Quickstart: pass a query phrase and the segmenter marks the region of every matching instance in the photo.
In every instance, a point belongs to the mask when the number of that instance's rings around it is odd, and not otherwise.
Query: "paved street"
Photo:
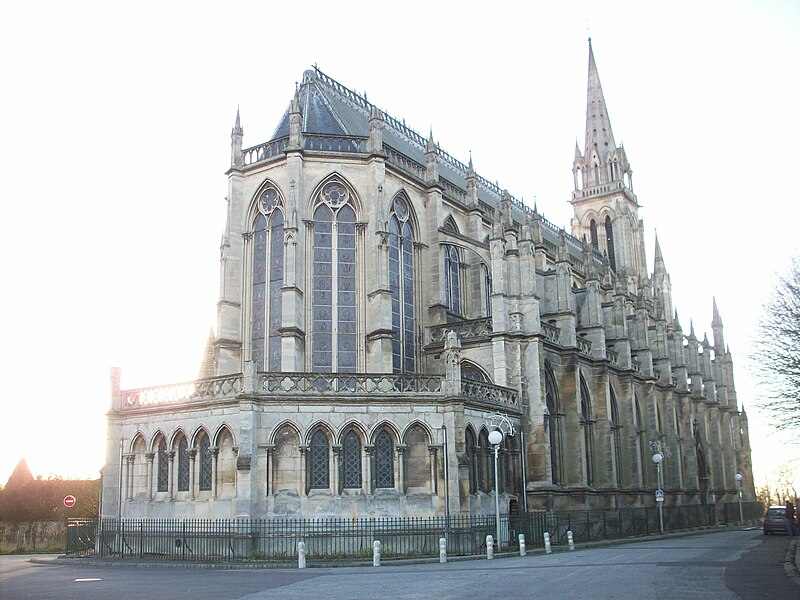
[[[763,536],[760,530],[724,531],[684,537],[675,537],[543,555],[497,559],[400,566],[328,568],[299,570],[271,569],[222,570],[198,568],[88,567],[76,561],[55,560],[48,564],[30,563],[30,556],[0,556],[0,599],[15,600],[22,598],[112,600],[166,597],[172,600],[230,599],[251,600],[294,598],[353,599],[383,597],[409,599],[415,598],[466,599],[490,597],[560,599],[609,598],[620,599],[671,599],[675,598],[734,599],[800,598],[800,585],[787,576],[781,564],[789,541],[786,536]]]

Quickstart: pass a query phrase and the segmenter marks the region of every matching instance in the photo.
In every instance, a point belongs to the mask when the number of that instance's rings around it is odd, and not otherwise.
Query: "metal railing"
[[[445,536],[449,555],[474,555],[484,553],[486,536],[496,532],[495,516],[335,519],[131,519],[69,520],[66,553],[71,556],[88,556],[174,560],[233,561],[296,560],[298,541],[306,542],[307,558],[319,560],[365,558],[372,555],[372,543],[381,540],[383,556],[436,556],[439,550],[438,541]],[[518,534],[524,534],[527,548],[543,548],[543,533],[549,533],[552,545],[565,544],[570,530],[576,543],[649,535],[660,532],[658,509],[654,507],[583,511],[535,511],[500,516],[501,548],[517,548]],[[664,506],[664,531],[672,531],[717,525],[715,505]],[[758,503],[745,503],[750,518],[763,516],[763,506]],[[731,506],[738,521],[738,503],[725,505],[725,514]]]

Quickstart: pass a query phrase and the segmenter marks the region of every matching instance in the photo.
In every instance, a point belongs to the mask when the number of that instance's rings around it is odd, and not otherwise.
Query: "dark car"
[[[765,535],[775,533],[788,533],[787,531],[784,506],[770,506],[765,515],[763,523],[763,532]]]

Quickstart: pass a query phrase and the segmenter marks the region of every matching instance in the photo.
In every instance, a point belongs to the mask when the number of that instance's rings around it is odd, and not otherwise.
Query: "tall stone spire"
[[[590,38],[589,39],[589,61],[587,95],[586,129],[585,138],[585,155],[589,155],[595,148],[603,159],[606,153],[617,148],[615,142],[598,72]]]
[[[240,114],[238,106],[234,126],[231,133],[231,167],[240,167],[243,163],[242,147],[243,135],[243,129],[240,122]]]

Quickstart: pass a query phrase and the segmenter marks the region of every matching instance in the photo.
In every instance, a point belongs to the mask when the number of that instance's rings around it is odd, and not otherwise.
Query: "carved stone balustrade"
[[[164,386],[160,386],[121,391],[123,407],[128,408],[169,403],[176,403],[215,399],[233,396],[243,392],[243,377],[239,375],[232,375]]]
[[[260,394],[277,395],[328,395],[367,396],[404,394],[408,393],[416,395],[440,395],[442,377],[433,375],[373,374],[339,373],[282,373],[260,373],[258,377],[258,389]]]
[[[512,389],[487,383],[464,379],[462,379],[461,386],[462,394],[465,398],[465,400],[495,409],[501,409],[506,412],[521,413],[521,410],[518,391]]]
[[[448,330],[455,331],[461,343],[473,339],[486,337],[492,333],[492,320],[490,316],[483,318],[466,320],[434,326],[430,328],[431,337],[430,344],[443,344]]]
[[[619,364],[619,353],[615,351],[608,348],[606,350],[606,355],[608,360],[611,365],[618,366]]]
[[[580,353],[588,356],[591,355],[591,350],[592,344],[590,340],[580,337],[576,337],[576,343],[577,347]]]
[[[560,328],[558,327],[542,321],[541,324],[541,329],[544,336],[547,340],[556,344],[559,344],[560,336]]]

